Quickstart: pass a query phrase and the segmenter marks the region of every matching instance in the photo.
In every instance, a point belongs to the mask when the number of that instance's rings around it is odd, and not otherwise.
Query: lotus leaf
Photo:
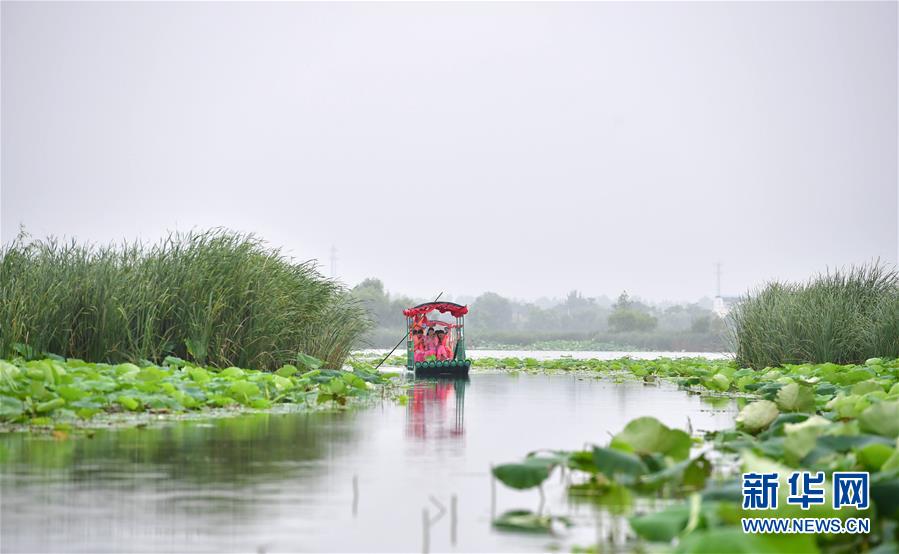
[[[768,400],[759,400],[749,404],[742,409],[736,418],[736,422],[739,427],[751,433],[756,433],[768,427],[776,418],[779,412],[776,404]]]
[[[571,521],[565,517],[555,516],[542,516],[526,510],[512,510],[504,513],[493,522],[494,526],[500,529],[512,531],[536,533],[552,533],[553,525],[558,523],[563,526],[568,527],[572,525]]]
[[[893,438],[899,437],[899,401],[891,401],[887,402],[879,402],[865,409],[858,417],[861,430]]]
[[[635,419],[628,423],[623,430],[614,437],[611,443],[610,447],[642,454],[659,453],[679,461],[688,458],[691,443],[689,435],[684,431],[669,428],[654,418],[648,416]]]
[[[814,412],[815,408],[815,399],[814,394],[810,387],[796,383],[792,383],[786,385],[778,391],[776,398],[777,407],[782,411],[787,412]]]
[[[637,455],[614,448],[596,447],[593,450],[593,462],[598,471],[611,478],[618,476],[629,476],[634,478],[649,472],[649,470],[644,462]]]
[[[675,553],[690,554],[720,554],[726,552],[732,554],[782,554],[786,553],[797,554],[811,554],[819,552],[812,535],[760,534],[747,534],[737,528],[717,528],[696,532],[686,536],[676,549]]]

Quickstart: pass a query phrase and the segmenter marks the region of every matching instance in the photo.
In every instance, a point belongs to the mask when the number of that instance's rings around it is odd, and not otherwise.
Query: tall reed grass
[[[18,342],[39,351],[96,361],[118,362],[145,359],[158,362],[169,354],[211,365],[271,369],[295,361],[298,351],[323,359],[332,367],[339,367],[362,333],[371,325],[365,311],[340,284],[321,277],[312,262],[295,263],[253,236],[220,230],[173,234],[155,245],[136,243],[97,247],[52,239],[31,241],[23,235],[0,251],[0,353],[7,356]]]
[[[739,363],[757,368],[788,363],[859,363],[870,357],[899,357],[899,273],[878,262],[832,271],[817,276],[802,284],[774,282],[748,294],[729,316],[730,337]]]

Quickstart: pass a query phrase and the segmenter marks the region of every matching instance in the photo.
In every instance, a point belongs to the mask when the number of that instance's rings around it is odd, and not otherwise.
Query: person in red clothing
[[[448,344],[448,336],[445,330],[440,330],[436,331],[437,341],[436,356],[438,360],[449,360],[453,358],[453,356]]]
[[[425,358],[432,356],[436,357],[437,351],[438,341],[434,327],[429,327],[426,334],[424,338],[424,342]]]
[[[414,358],[414,362],[424,362],[426,357],[425,352],[425,348],[423,332],[421,329],[413,329],[412,335]]]

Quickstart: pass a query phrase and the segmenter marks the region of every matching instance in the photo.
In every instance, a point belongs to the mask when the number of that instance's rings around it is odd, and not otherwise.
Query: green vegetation
[[[660,351],[692,351],[715,352],[727,350],[725,322],[710,310],[711,300],[704,305],[696,304],[652,306],[623,294],[614,302],[607,297],[589,298],[573,290],[562,300],[543,300],[532,303],[512,300],[490,291],[472,299],[458,298],[453,300],[471,306],[471,315],[466,318],[468,329],[467,343],[469,347],[499,349],[556,349],[551,343],[567,343],[568,347],[579,350]],[[433,299],[410,298],[387,293],[382,282],[377,279],[367,279],[352,289],[353,296],[362,301],[376,322],[375,328],[363,338],[363,346],[391,348],[406,331],[402,309]]]
[[[152,247],[139,243],[100,247],[54,241],[30,241],[23,235],[0,252],[0,357],[19,355],[30,357],[50,352],[68,357],[112,363],[150,361],[160,364],[166,356],[176,356],[202,365],[251,367],[271,371],[294,361],[301,351],[325,360],[328,367],[340,367],[352,347],[370,325],[364,310],[340,285],[322,277],[311,262],[294,263],[253,236],[217,231],[171,235]]]
[[[818,276],[803,284],[772,282],[761,290],[748,295],[731,313],[733,343],[738,361],[743,365],[760,368],[788,363],[816,362],[857,363],[874,356],[899,356],[899,274],[876,264],[829,272]]]
[[[611,330],[616,333],[629,332],[646,332],[655,330],[658,324],[658,319],[646,311],[639,309],[639,303],[632,301],[626,293],[622,293],[613,307],[612,313],[608,317],[608,323]]]
[[[334,402],[342,406],[350,398],[364,394],[375,384],[385,383],[389,376],[360,368],[352,372],[320,369],[321,361],[309,356],[301,356],[297,362],[303,369],[287,364],[272,373],[231,367],[223,369],[193,365],[178,358],[168,357],[162,366],[151,365],[89,363],[76,359],[49,358],[27,361],[21,358],[0,361],[0,423],[43,425],[89,420],[99,414],[132,412],[177,413],[227,407],[265,409],[277,404],[300,404]]]
[[[719,335],[703,332],[695,332],[688,330],[656,330],[649,332],[634,331],[610,333],[546,332],[535,336],[533,333],[518,331],[482,331],[470,332],[467,340],[479,349],[539,351],[546,350],[644,352],[651,351],[659,351],[722,352],[727,350],[723,333]],[[716,317],[716,321],[723,325],[722,321]]]
[[[744,404],[732,429],[691,438],[685,431],[670,428],[648,416],[631,421],[605,445],[570,451],[534,451],[519,462],[494,467],[494,476],[508,486],[519,489],[542,486],[556,467],[570,473],[568,492],[573,499],[595,502],[614,514],[627,515],[632,529],[644,542],[674,544],[676,552],[835,552],[896,550],[899,515],[899,360],[869,359],[862,364],[789,364],[757,371],[726,360],[714,361],[701,359],[617,360],[608,361],[561,359],[542,362],[534,359],[507,358],[498,360],[478,360],[476,365],[528,371],[577,371],[631,375],[649,382],[660,378],[674,381],[683,387],[718,395],[737,395]],[[785,500],[789,491],[787,478],[792,470],[824,471],[828,476],[834,471],[871,471],[871,509],[863,511],[831,507],[832,482],[826,481],[826,502],[806,510]],[[746,535],[740,527],[740,517],[869,517],[872,523],[870,535]],[[780,481],[778,508],[763,512],[742,510],[740,472],[778,472]],[[650,512],[639,498],[663,498],[681,500]],[[550,531],[548,520],[537,511],[528,521],[534,522],[529,531]],[[525,521],[526,511],[518,510],[518,521]]]

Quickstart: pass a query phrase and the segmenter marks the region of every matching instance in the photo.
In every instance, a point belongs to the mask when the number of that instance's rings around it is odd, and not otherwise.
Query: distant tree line
[[[623,291],[614,303],[605,297],[591,298],[572,290],[564,300],[533,302],[526,302],[510,299],[493,292],[486,292],[475,298],[461,298],[456,300],[471,307],[471,315],[465,319],[469,346],[487,348],[521,348],[623,350],[666,350],[721,351],[727,349],[724,322],[710,310],[710,306],[698,303],[652,305],[633,298]],[[373,347],[392,347],[405,334],[405,320],[402,309],[428,300],[387,293],[380,279],[370,278],[353,287],[352,294],[364,303],[375,322],[375,327],[365,338],[366,345]]]

